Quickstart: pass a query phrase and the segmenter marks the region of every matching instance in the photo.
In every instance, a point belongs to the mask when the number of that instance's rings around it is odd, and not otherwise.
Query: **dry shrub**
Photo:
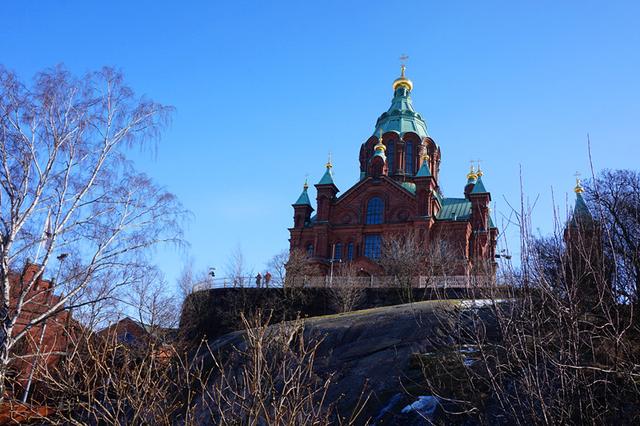
[[[315,358],[322,339],[306,341],[303,324],[300,320],[269,326],[271,318],[258,313],[253,319],[243,318],[246,330],[239,344],[229,353],[222,355],[207,346],[207,354],[215,364],[215,372],[207,392],[199,403],[201,420],[206,416],[206,423],[226,425],[246,424],[265,425],[316,425],[353,424],[367,400],[361,400],[348,417],[342,417],[335,411],[335,402],[329,403],[326,398],[333,376],[321,377],[314,372]]]

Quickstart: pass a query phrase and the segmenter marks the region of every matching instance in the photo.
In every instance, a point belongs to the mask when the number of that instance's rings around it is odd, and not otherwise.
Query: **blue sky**
[[[521,167],[526,195],[531,202],[537,199],[533,220],[534,232],[547,233],[553,229],[552,192],[563,216],[568,198],[573,203],[573,175],[577,170],[590,175],[586,133],[590,133],[594,168],[637,168],[640,137],[640,2],[548,1],[388,2],[378,1],[254,2],[70,1],[4,2],[0,30],[0,62],[27,80],[40,69],[62,63],[78,75],[108,64],[122,69],[129,84],[138,92],[177,109],[156,153],[133,153],[138,166],[175,194],[194,215],[184,235],[191,246],[187,251],[159,250],[155,257],[172,283],[187,256],[192,256],[200,270],[212,266],[223,272],[230,252],[240,245],[250,269],[261,270],[272,255],[288,247],[288,228],[292,223],[292,203],[299,195],[306,173],[313,184],[321,178],[328,151],[332,151],[336,184],[344,192],[358,179],[358,146],[371,135],[377,117],[388,108],[402,52],[409,55],[407,74],[414,82],[413,104],[426,120],[430,134],[442,148],[441,185],[446,196],[461,196],[470,159],[482,159],[485,184],[492,193],[498,225],[503,227],[510,205],[519,205],[519,175]],[[507,241],[514,245],[514,233],[506,230]]]

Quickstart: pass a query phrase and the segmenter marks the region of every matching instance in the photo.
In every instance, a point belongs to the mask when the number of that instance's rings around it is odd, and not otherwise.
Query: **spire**
[[[576,194],[576,198],[572,221],[573,225],[578,221],[585,221],[589,222],[593,220],[593,218],[585,201],[582,195],[584,193],[584,189],[578,176],[576,173],[576,185],[574,191]]]
[[[471,163],[470,173],[467,175],[468,183],[472,183],[471,178],[475,177],[475,184],[470,194],[483,194],[488,193],[483,183],[482,179],[483,173],[480,167],[480,160],[476,160],[477,168],[474,173],[473,164],[473,160]]]
[[[298,205],[306,205],[311,206],[311,203],[308,194],[307,189],[308,191],[308,185],[307,180],[306,178],[303,186],[303,190],[301,194],[293,205],[295,206]]]
[[[320,181],[319,180],[318,185],[332,185],[336,186],[333,180],[332,168],[331,155],[329,152],[329,154],[328,160],[325,166],[326,166],[326,170]]]
[[[471,192],[471,194],[483,194],[488,193],[488,192],[485,187],[482,180],[482,177],[479,176]]]
[[[431,177],[432,175],[428,164],[429,156],[428,154],[424,153],[422,156],[422,164],[415,177]]]

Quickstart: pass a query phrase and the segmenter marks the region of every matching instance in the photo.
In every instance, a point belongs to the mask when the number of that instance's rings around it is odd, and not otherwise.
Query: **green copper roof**
[[[401,185],[407,190],[413,194],[417,193],[416,192],[416,186],[414,183],[410,182],[402,182]]]
[[[426,124],[419,113],[416,112],[413,108],[411,99],[409,95],[410,91],[405,87],[401,86],[395,90],[391,106],[388,111],[382,114],[377,120],[374,135],[379,135],[381,130],[384,133],[394,131],[402,135],[407,132],[413,132],[422,137],[428,136]]]
[[[423,162],[415,177],[428,177],[432,176],[430,169],[428,165],[427,161],[423,161]]]
[[[308,194],[307,189],[307,188],[306,184],[301,194],[298,198],[294,205],[307,205],[311,206],[311,203]]]
[[[583,197],[579,191],[576,195],[576,200],[572,220],[572,224],[576,224],[577,222],[590,223],[593,219],[593,218]]]
[[[470,219],[471,215],[471,202],[464,198],[442,198],[442,207],[435,219],[446,220],[456,220],[461,221]]]
[[[326,170],[320,181],[319,180],[318,185],[335,185],[332,174],[331,167],[327,166]]]
[[[472,191],[471,190],[471,194],[479,194],[488,193],[482,181],[482,177],[478,177],[474,187]]]

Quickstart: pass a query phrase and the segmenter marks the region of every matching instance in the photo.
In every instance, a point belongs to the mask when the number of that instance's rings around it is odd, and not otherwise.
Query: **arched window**
[[[347,246],[347,260],[353,260],[353,254],[354,246],[353,242],[349,242]]]
[[[314,248],[313,244],[308,244],[306,248],[306,252],[308,257],[313,257],[314,253]]]
[[[378,197],[373,197],[368,201],[365,222],[367,224],[381,224],[383,221],[383,201]]]
[[[334,246],[334,260],[341,260],[342,258],[342,244],[340,243],[336,243]]]
[[[382,242],[380,234],[371,234],[365,236],[365,248],[364,255],[371,259],[379,259],[381,254],[381,248]]]
[[[390,175],[394,172],[395,168],[394,160],[395,158],[395,145],[393,141],[389,141],[387,144],[387,148],[386,152],[388,167],[388,174]]]
[[[413,175],[415,171],[414,170],[414,166],[413,162],[414,158],[413,153],[413,144],[411,141],[407,141],[405,147],[405,167],[406,171],[408,174]]]

